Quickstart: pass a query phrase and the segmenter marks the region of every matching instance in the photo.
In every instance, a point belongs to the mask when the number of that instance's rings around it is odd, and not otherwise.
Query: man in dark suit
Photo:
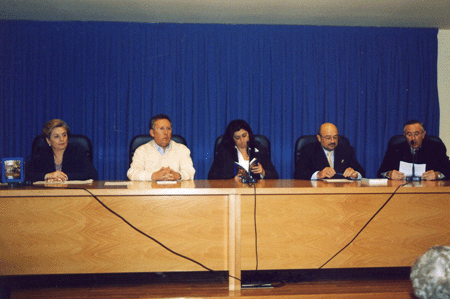
[[[450,178],[450,163],[449,158],[446,154],[446,149],[443,143],[425,139],[426,132],[422,123],[417,120],[411,120],[406,123],[404,127],[404,131],[403,135],[406,137],[406,141],[396,145],[389,146],[385,154],[382,164],[377,173],[378,177],[384,177],[395,180],[402,180],[406,178],[404,173],[399,171],[400,161],[412,163],[414,158],[414,163],[421,164],[426,164],[426,171],[422,174],[421,179],[426,180],[437,180],[446,178]]]
[[[333,124],[324,122],[321,126],[317,135],[317,142],[306,145],[300,152],[294,175],[294,179],[301,179],[310,180],[331,178],[342,177],[354,179],[360,179],[366,174],[363,168],[358,162],[355,156],[353,148],[350,145],[346,146],[339,144],[338,128]]]

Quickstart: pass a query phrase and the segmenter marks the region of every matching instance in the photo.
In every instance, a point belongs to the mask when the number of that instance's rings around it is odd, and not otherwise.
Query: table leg
[[[229,229],[228,242],[228,255],[229,283],[229,291],[239,291],[241,288],[241,239],[241,196],[238,194],[229,194],[229,212],[228,225]]]

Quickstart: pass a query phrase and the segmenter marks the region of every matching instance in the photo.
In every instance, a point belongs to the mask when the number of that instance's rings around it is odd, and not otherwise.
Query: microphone
[[[409,177],[408,176],[407,181],[420,181],[421,179],[421,177],[416,177],[415,174],[415,169],[416,153],[416,149],[414,148],[412,148],[412,173],[411,177]],[[411,146],[414,146],[416,142],[414,141],[416,140],[411,140],[410,142]]]
[[[251,170],[251,166],[252,156],[253,148],[250,143],[250,140],[247,144],[247,150],[249,161],[249,166],[247,176],[246,178],[242,178],[242,183],[252,184],[257,182],[257,179],[253,177]]]

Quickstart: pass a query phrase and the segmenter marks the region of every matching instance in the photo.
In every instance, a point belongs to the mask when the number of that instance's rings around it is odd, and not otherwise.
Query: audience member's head
[[[434,246],[417,259],[412,267],[410,276],[415,295],[421,299],[450,299],[450,246]]]

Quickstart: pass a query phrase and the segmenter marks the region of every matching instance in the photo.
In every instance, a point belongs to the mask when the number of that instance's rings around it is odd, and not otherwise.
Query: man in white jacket
[[[177,143],[171,140],[172,130],[171,122],[168,116],[163,114],[159,114],[151,118],[149,126],[150,128],[150,135],[155,139],[137,148],[133,156],[132,162],[126,176],[131,180],[144,181],[161,181],[184,180],[193,180],[195,173],[192,160],[190,156],[190,151],[185,145]]]

